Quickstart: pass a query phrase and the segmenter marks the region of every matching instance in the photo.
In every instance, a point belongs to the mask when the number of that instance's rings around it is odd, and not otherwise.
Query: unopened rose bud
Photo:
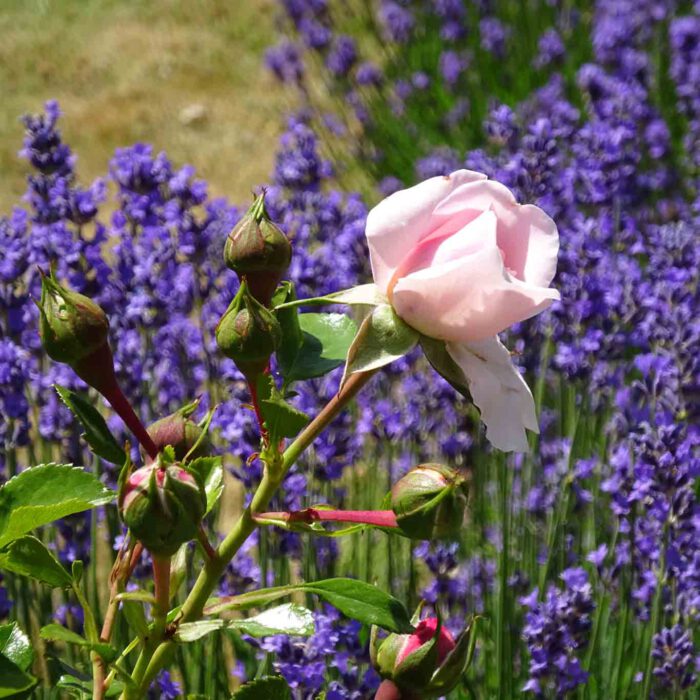
[[[248,211],[232,230],[227,239],[224,250],[224,260],[226,265],[237,273],[241,279],[246,278],[252,295],[265,306],[269,305],[272,295],[290,264],[292,251],[290,243],[283,232],[271,221],[265,209],[263,193],[257,197]]]
[[[409,537],[423,540],[450,537],[458,533],[463,523],[467,502],[467,483],[465,474],[441,464],[424,464],[416,467],[403,476],[393,487],[391,493],[391,507],[396,516],[398,526],[403,533]]]
[[[101,307],[85,296],[62,287],[51,274],[41,276],[42,291],[39,305],[40,315],[40,334],[43,345],[48,355],[54,360],[74,366],[106,344],[109,330],[108,318]]]
[[[176,459],[181,462],[202,435],[202,428],[188,417],[196,410],[199,401],[195,401],[169,415],[154,422],[146,429],[160,452],[167,444],[173,447]],[[191,456],[193,458],[199,456],[206,448],[204,440]]]
[[[121,491],[119,500],[122,518],[134,537],[154,555],[169,556],[175,553],[181,545],[195,538],[206,510],[206,495],[203,487],[193,475],[176,462],[163,468],[158,462],[135,470],[127,479]]]
[[[401,692],[400,698],[427,698],[443,694],[442,690],[436,693],[432,685],[433,680],[450,653],[456,646],[455,641],[447,629],[440,625],[437,618],[428,618],[419,622],[413,634],[390,634],[379,645],[374,656],[374,666],[383,678],[391,680]],[[424,647],[434,639],[437,632],[437,638],[426,651]]]
[[[281,340],[281,329],[276,317],[250,294],[245,280],[216,328],[216,337],[217,343],[224,354],[233,360],[242,372],[247,375],[262,372],[268,363],[270,355],[277,349]]]

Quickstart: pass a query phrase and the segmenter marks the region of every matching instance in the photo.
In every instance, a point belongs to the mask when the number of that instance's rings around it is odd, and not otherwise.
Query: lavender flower
[[[561,697],[586,681],[589,674],[583,671],[577,654],[587,645],[587,635],[591,624],[590,615],[594,608],[591,586],[583,569],[575,568],[564,571],[560,576],[565,586],[563,590],[550,585],[542,602],[538,601],[538,590],[534,589],[530,595],[522,598],[520,602],[526,609],[523,636],[530,652],[529,679],[522,690],[533,693],[537,697],[546,697],[550,691]]]
[[[697,657],[690,633],[680,625],[675,625],[670,628],[664,628],[654,636],[653,643],[652,656],[657,663],[653,670],[653,674],[662,686],[667,689],[676,692],[687,689],[695,683],[696,677],[694,671],[697,666]]]

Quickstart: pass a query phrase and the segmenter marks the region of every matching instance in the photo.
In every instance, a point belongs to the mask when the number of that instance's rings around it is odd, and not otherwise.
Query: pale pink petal
[[[537,286],[548,286],[553,278],[556,270],[559,239],[556,224],[543,210],[531,204],[519,205],[508,188],[496,181],[490,180],[464,184],[450,192],[435,208],[434,217],[442,220],[457,216],[462,220],[466,217],[473,216],[473,212],[491,209],[495,212],[498,222],[498,244],[503,252],[506,266],[519,279]]]
[[[382,201],[370,211],[367,218],[366,230],[374,281],[385,292],[394,271],[399,264],[423,238],[427,236],[445,221],[434,219],[433,211],[438,203],[457,187],[469,182],[475,182],[487,178],[483,174],[466,170],[459,170],[449,175],[431,178],[415,186],[395,193]]]
[[[509,352],[498,338],[494,337],[480,342],[465,344],[447,343],[448,353],[464,372],[474,404],[480,409],[482,422],[486,425],[486,438],[497,448],[503,451],[527,452],[529,450],[525,429],[539,433],[534,401],[528,386],[513,364]]]
[[[504,330],[513,324],[536,315],[560,297],[558,292],[550,288],[533,286],[511,277],[504,268],[500,250],[494,245],[486,246],[473,254],[439,265],[428,267],[400,278],[392,289],[390,300],[397,314],[412,327],[430,337],[453,342],[472,342],[486,339]]]
[[[401,278],[425,268],[443,264],[476,253],[481,249],[497,247],[496,233],[497,223],[494,212],[486,211],[481,213],[463,227],[450,235],[440,237],[434,234],[420,242],[400,264],[396,269],[389,286],[390,295],[395,282]]]

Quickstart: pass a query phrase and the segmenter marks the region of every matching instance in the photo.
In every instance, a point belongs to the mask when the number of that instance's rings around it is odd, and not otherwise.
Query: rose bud
[[[467,502],[467,483],[466,474],[440,464],[424,464],[414,468],[395,483],[391,491],[391,507],[395,514],[399,528],[407,536],[414,539],[427,539],[451,537],[458,533],[462,525]]]
[[[455,642],[449,631],[439,625],[437,618],[428,618],[420,622],[412,634],[391,634],[381,642],[376,652],[375,667],[382,677],[393,681],[400,690],[402,698],[418,698],[428,697],[428,688],[433,675],[440,666],[451,650],[455,648]],[[430,642],[431,648],[423,648]],[[437,640],[433,640],[438,630]]]
[[[103,347],[107,343],[109,328],[108,318],[101,307],[84,295],[63,288],[55,279],[52,272],[49,276],[42,274],[42,291],[39,305],[40,315],[40,334],[43,345],[47,353],[53,360],[74,366]]]
[[[217,326],[215,331],[217,343],[224,354],[233,360],[245,375],[256,374],[264,370],[272,353],[277,349],[281,340],[281,328],[274,314],[266,308],[250,294],[246,280],[244,280],[238,292]]]
[[[292,251],[290,242],[285,235],[270,219],[265,208],[264,193],[256,197],[250,209],[236,225],[228,236],[224,250],[224,260],[226,265],[238,274],[241,279],[246,278],[252,295],[265,306],[269,305],[274,292],[290,264]]]
[[[443,627],[438,619],[433,617],[420,621],[412,634],[391,634],[378,643],[376,627],[372,629],[372,638],[370,642],[370,653],[374,667],[385,680],[376,696],[406,700],[416,700],[446,695],[453,689],[466,669],[470,660],[471,638],[474,625],[467,626],[456,641],[447,629]]]
[[[168,445],[172,446],[177,460],[181,462],[202,435],[202,428],[188,417],[196,410],[200,400],[197,400],[179,409],[173,413],[152,423],[147,429],[148,432],[159,451]],[[200,456],[206,449],[205,441],[202,441],[195,452],[190,456],[194,458]]]
[[[121,490],[119,502],[122,518],[134,537],[154,555],[167,556],[173,555],[182,544],[195,538],[206,509],[206,495],[203,487],[193,475],[176,462],[164,468],[157,462],[140,468],[128,476]]]

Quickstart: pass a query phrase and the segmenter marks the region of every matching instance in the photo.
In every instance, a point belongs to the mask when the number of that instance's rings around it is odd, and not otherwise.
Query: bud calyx
[[[119,504],[122,518],[134,537],[139,541],[154,555],[169,556],[175,553],[181,545],[195,538],[206,510],[207,501],[203,486],[196,477],[178,462],[162,463],[165,455],[161,453],[157,461],[133,472],[125,480],[120,491]]]
[[[466,474],[441,464],[420,464],[402,477],[391,489],[391,507],[396,516],[398,527],[405,535],[414,539],[427,539],[451,537],[458,533],[463,523],[467,502],[467,483]]]
[[[246,277],[250,285],[251,292],[263,305],[268,305],[273,293],[289,266],[292,252],[290,243],[283,232],[270,219],[265,208],[264,193],[256,197],[249,210],[235,226],[227,238],[224,250],[224,260],[226,265],[238,274],[240,278]]]
[[[38,305],[40,312],[40,334],[43,345],[47,353],[53,360],[74,365],[95,352],[107,343],[109,328],[107,316],[100,306],[85,296],[62,287],[56,280],[52,272],[48,275],[42,274],[42,288],[41,299]]]
[[[260,372],[265,369],[270,356],[280,345],[282,333],[279,323],[273,313],[252,296],[245,279],[239,290],[216,327],[216,337],[217,343],[224,354],[235,362],[241,371],[245,374]]]
[[[199,403],[199,399],[184,406],[173,413],[152,423],[147,430],[159,452],[167,445],[173,446],[175,457],[178,461],[182,461],[201,436],[204,429],[188,417],[196,410]],[[206,446],[201,442],[196,451],[189,457],[193,458],[200,456]]]

